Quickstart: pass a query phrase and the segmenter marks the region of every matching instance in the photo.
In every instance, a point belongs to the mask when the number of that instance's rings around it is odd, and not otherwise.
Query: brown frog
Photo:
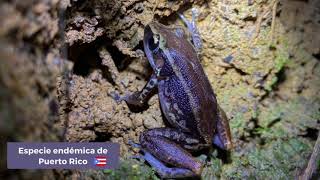
[[[227,150],[232,149],[231,135],[228,121],[224,112],[219,106],[215,95],[207,77],[200,63],[197,52],[201,50],[201,40],[193,18],[193,22],[188,22],[183,15],[179,15],[187,25],[188,29],[191,33],[191,41],[183,27],[170,28],[157,22],[152,22],[145,27],[144,38],[143,42],[145,52],[150,64],[154,71],[149,81],[142,90],[131,95],[120,98],[126,101],[129,107],[145,107],[149,98],[158,90],[160,103],[164,116],[168,120],[170,127],[151,129],[144,132],[140,135],[140,147],[144,153],[143,157],[147,162],[153,166],[160,176],[164,178],[174,178],[200,175],[202,171],[202,163],[194,158],[190,153],[206,148],[210,148],[214,144],[222,149]],[[172,166],[167,168],[166,164]]]

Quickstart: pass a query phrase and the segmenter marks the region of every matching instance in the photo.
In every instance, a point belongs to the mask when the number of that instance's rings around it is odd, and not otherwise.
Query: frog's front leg
[[[193,157],[190,153],[185,150],[179,145],[179,141],[188,141],[184,138],[188,136],[184,133],[177,130],[165,128],[157,128],[142,133],[140,137],[140,143],[143,150],[151,154],[146,154],[145,159],[154,167],[161,177],[166,178],[173,178],[193,176],[197,176],[201,174],[202,170],[202,164]],[[176,168],[170,168],[166,167],[163,163],[171,165]],[[197,142],[194,140],[190,140],[190,144]]]
[[[196,19],[197,13],[195,8],[192,8],[192,20],[191,22],[186,19],[184,15],[180,14],[178,14],[182,20],[186,25],[188,29],[191,34],[192,40],[192,42],[198,54],[200,54],[200,53],[202,49],[202,40],[198,29],[195,20],[196,22]]]
[[[127,101],[126,102],[131,110],[133,110],[137,108],[140,109],[147,107],[147,101],[153,96],[156,91],[157,86],[158,82],[157,78],[155,74],[152,74],[152,75],[147,83],[142,90],[134,93],[130,95],[127,95],[121,98],[121,100]]]

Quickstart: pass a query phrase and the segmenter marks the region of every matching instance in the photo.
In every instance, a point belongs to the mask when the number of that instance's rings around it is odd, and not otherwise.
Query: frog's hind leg
[[[182,148],[179,144],[167,137],[174,136],[174,135],[167,134],[166,128],[158,128],[156,134],[154,129],[144,132],[140,136],[140,140],[141,146],[146,153],[145,159],[151,164],[162,177],[167,177],[174,178],[179,177],[198,176],[202,173],[202,164],[198,161],[188,152]],[[163,163],[172,165],[176,168],[170,168],[166,167]]]
[[[143,158],[157,171],[157,173],[163,178],[178,178],[187,177],[196,176],[196,174],[190,170],[185,168],[170,168],[164,165],[164,164],[151,154],[147,152],[146,151]]]
[[[192,20],[191,22],[186,19],[184,15],[180,14],[180,13],[178,14],[179,16],[186,25],[188,29],[191,34],[193,44],[198,54],[201,52],[202,46],[202,40],[198,29],[196,23],[196,19],[197,13],[195,8],[192,8]]]
[[[128,105],[130,109],[141,108],[143,108],[147,106],[147,103],[148,101],[156,91],[158,82],[157,78],[155,74],[152,74],[152,75],[147,83],[142,90],[134,93],[130,95],[126,95],[126,96],[120,98],[120,101],[125,100]]]
[[[213,139],[213,144],[214,144],[220,148],[225,150],[229,150],[232,149],[233,144],[232,146],[231,134],[228,120],[226,115],[222,108],[219,105],[218,108],[218,118],[216,128],[217,126],[217,131],[214,136]]]
[[[129,158],[142,159],[148,162],[157,172],[162,178],[179,178],[184,177],[195,176],[195,173],[188,169],[184,168],[172,168],[165,166],[166,165],[151,154],[143,149],[142,149],[141,145],[133,142],[134,141],[129,141],[129,143],[132,147],[140,149],[144,154],[145,155],[138,155],[132,156]]]
[[[170,128],[155,128],[148,131],[148,134],[152,136],[161,136],[171,140],[178,144],[182,147],[190,152],[198,151],[202,149],[207,148],[211,146],[211,144],[207,144],[201,143],[201,141],[199,139],[195,138],[188,134],[182,132],[176,129]]]

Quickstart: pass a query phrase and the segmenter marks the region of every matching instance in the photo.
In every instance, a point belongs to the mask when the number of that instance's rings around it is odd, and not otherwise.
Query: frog
[[[143,39],[144,51],[151,67],[153,72],[150,78],[142,90],[119,98],[127,103],[130,109],[137,109],[146,107],[149,100],[157,91],[162,112],[169,125],[165,127],[154,128],[142,132],[139,137],[139,143],[133,143],[136,147],[140,148],[143,153],[141,157],[149,163],[162,178],[178,178],[185,177],[200,176],[204,165],[201,161],[193,157],[192,153],[215,146],[223,150],[229,151],[233,148],[231,134],[228,119],[225,112],[218,104],[216,96],[200,61],[200,54],[202,46],[202,41],[195,22],[194,13],[192,13],[192,22],[188,21],[182,14],[178,14],[187,27],[186,29],[182,26],[166,26],[154,20],[145,26]]]

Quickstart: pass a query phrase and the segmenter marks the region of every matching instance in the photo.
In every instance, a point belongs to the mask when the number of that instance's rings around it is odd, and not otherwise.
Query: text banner
[[[119,157],[120,145],[116,143],[107,142],[103,143],[89,142],[91,143],[73,143],[63,142],[41,143],[12,142],[11,142],[7,142],[7,168],[10,169],[113,169],[117,167],[119,163]]]

